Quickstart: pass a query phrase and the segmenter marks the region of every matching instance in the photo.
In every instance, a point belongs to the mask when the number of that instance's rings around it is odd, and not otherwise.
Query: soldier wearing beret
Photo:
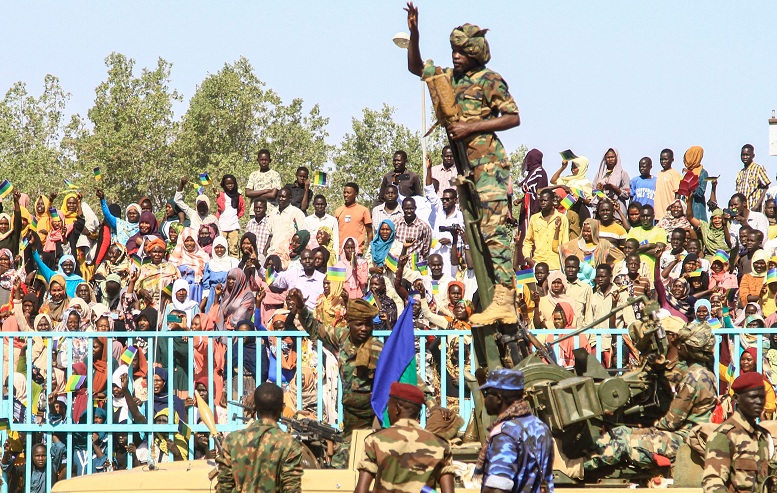
[[[768,431],[755,423],[763,411],[765,400],[765,393],[762,374],[755,372],[748,372],[740,375],[733,383],[731,387],[734,393],[733,400],[736,406],[733,415],[718,427],[708,441],[707,446],[702,484],[705,493],[724,493],[740,491],[759,491],[763,482],[767,478],[774,453],[774,443]]]
[[[339,447],[332,460],[332,466],[339,468],[347,467],[350,439],[353,429],[370,429],[375,417],[370,401],[378,356],[383,348],[383,343],[373,337],[373,319],[378,313],[377,307],[362,299],[348,300],[345,320],[345,324],[333,326],[320,322],[306,306],[301,292],[297,289],[292,289],[289,293],[287,300],[290,312],[285,325],[292,330],[296,330],[292,323],[296,314],[302,326],[312,337],[321,339],[323,343],[334,349],[337,355],[340,375],[343,387],[343,443]]]
[[[365,441],[365,458],[359,463],[357,468],[360,472],[355,493],[368,493],[370,484],[375,477],[374,493],[418,493],[426,486],[434,489],[439,482],[441,493],[454,493],[454,472],[450,445],[448,441],[422,428],[418,421],[421,409],[425,399],[424,393],[416,386],[396,382],[391,385],[387,410],[390,427],[376,432],[367,437]]]
[[[482,493],[515,492],[532,493],[554,491],[553,474],[554,449],[552,437],[548,426],[532,414],[528,402],[523,398],[524,380],[522,371],[511,369],[497,369],[490,372],[484,385],[479,388],[483,391],[485,407],[488,414],[497,416],[489,431],[488,441],[483,447],[478,458],[475,474],[483,474]]]

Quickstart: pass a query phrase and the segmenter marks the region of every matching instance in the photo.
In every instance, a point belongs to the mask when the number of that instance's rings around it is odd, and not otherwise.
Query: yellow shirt
[[[544,262],[548,264],[550,270],[560,270],[559,245],[569,241],[569,222],[565,216],[554,210],[552,214],[547,221],[543,217],[541,212],[532,215],[529,221],[526,237],[523,244],[523,255],[528,258],[532,258],[535,262]],[[554,240],[556,229],[555,220],[559,217],[561,221],[558,240]]]

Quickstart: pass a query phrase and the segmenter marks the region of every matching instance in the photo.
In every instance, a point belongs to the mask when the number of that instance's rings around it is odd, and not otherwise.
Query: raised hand
[[[413,2],[408,2],[406,7],[404,9],[407,13],[407,22],[409,30],[413,31],[418,29],[418,8],[414,6]]]

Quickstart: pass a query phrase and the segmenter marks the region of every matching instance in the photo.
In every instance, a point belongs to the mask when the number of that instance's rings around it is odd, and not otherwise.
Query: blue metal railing
[[[4,333],[0,341],[0,353],[5,361],[0,366],[0,380],[8,390],[0,395],[0,417],[6,417],[13,421],[13,382],[16,369],[14,351],[17,342],[27,342],[28,363],[24,375],[28,391],[27,411],[23,422],[11,424],[11,431],[26,433],[25,442],[26,459],[25,477],[30,478],[32,463],[29,459],[35,433],[43,433],[49,459],[52,445],[52,433],[66,436],[65,472],[67,479],[73,475],[75,433],[86,433],[86,474],[94,472],[92,460],[94,451],[90,433],[108,433],[105,453],[110,461],[114,454],[114,433],[144,433],[150,443],[154,433],[171,434],[180,431],[175,424],[153,424],[153,383],[156,349],[166,344],[168,358],[162,365],[168,372],[168,409],[173,409],[174,391],[185,390],[192,397],[195,391],[195,337],[205,338],[205,361],[209,362],[207,370],[209,408],[214,409],[219,397],[214,395],[215,361],[215,343],[225,344],[224,387],[230,402],[254,390],[244,388],[244,362],[246,338],[255,337],[256,378],[263,373],[261,352],[267,350],[260,340],[276,339],[272,349],[276,362],[274,375],[268,375],[268,379],[277,383],[282,382],[282,369],[279,356],[281,349],[280,338],[291,337],[296,353],[296,409],[301,409],[303,402],[302,370],[303,362],[303,341],[310,340],[307,333],[299,331],[248,332],[190,331],[183,332],[93,332],[84,333],[46,332]],[[95,338],[107,338],[104,350],[108,352],[105,390],[107,418],[104,424],[94,423],[92,372],[95,357],[88,349],[83,362],[86,366],[86,424],[73,423],[73,393],[66,393],[67,415],[63,424],[53,425],[48,420],[48,403],[42,399],[45,408],[43,423],[33,413],[32,391],[33,387],[31,352],[34,338],[46,343],[46,351],[57,343],[59,353],[65,356],[66,363],[61,369],[66,380],[73,374],[73,341],[79,339],[90,349]],[[131,414],[127,423],[114,423],[112,399],[112,375],[117,366],[110,354],[114,340],[148,338],[146,383],[149,394],[147,401],[140,406],[149,423],[133,423]],[[467,424],[473,406],[465,391],[465,365],[476,369],[475,353],[470,342],[465,341],[470,331],[448,330],[416,330],[418,354],[427,355],[427,336],[440,337],[439,402],[446,405],[448,394],[448,338],[458,341],[458,377],[455,385],[459,402],[459,412]],[[718,343],[715,348],[715,362],[719,361],[721,335],[731,335],[735,348],[740,348],[744,333],[755,335],[758,371],[762,369],[763,343],[776,329],[720,329],[715,331]],[[586,332],[593,346],[596,357],[601,360],[604,338],[613,338],[612,347],[619,356],[628,352],[623,337],[628,331],[624,329],[592,329]],[[315,414],[320,422],[324,419],[324,349],[321,341],[315,341],[314,349],[307,354],[317,357]],[[174,389],[174,339],[186,337],[188,360],[186,389]],[[204,424],[195,424],[193,407],[186,410],[186,421],[193,432],[188,441],[189,458],[193,458],[196,433],[208,431]],[[52,373],[57,360],[49,355],[47,368],[39,369],[46,374],[43,393],[52,388]],[[226,423],[216,423],[219,432],[231,432],[245,427],[241,420],[228,419]],[[337,384],[336,417],[329,417],[337,427],[342,421],[342,386]],[[572,330],[536,330],[536,336],[552,335],[556,338]],[[227,416],[242,415],[242,409],[228,401],[226,411]],[[426,376],[426,358],[420,357],[419,375]],[[738,368],[740,349],[731,354]],[[375,337],[385,338],[389,331],[375,331]],[[47,485],[51,487],[51,472],[48,466]],[[720,378],[719,365],[715,364],[715,375]],[[554,346],[555,356],[560,357],[558,346]],[[1,432],[0,440],[5,441],[7,433]],[[8,488],[6,479],[2,488],[3,493]],[[234,350],[237,364],[232,368]],[[574,337],[575,348],[579,341]],[[132,464],[128,456],[128,468]]]

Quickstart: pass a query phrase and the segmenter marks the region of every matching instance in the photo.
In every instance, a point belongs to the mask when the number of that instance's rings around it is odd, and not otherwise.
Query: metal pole
[[[422,120],[421,133],[422,161],[421,166],[423,174],[422,178],[424,185],[426,182],[426,161],[427,151],[426,140],[425,136],[427,131],[426,124],[425,94],[426,90],[424,81],[421,81],[421,94],[422,98],[421,109]]]

